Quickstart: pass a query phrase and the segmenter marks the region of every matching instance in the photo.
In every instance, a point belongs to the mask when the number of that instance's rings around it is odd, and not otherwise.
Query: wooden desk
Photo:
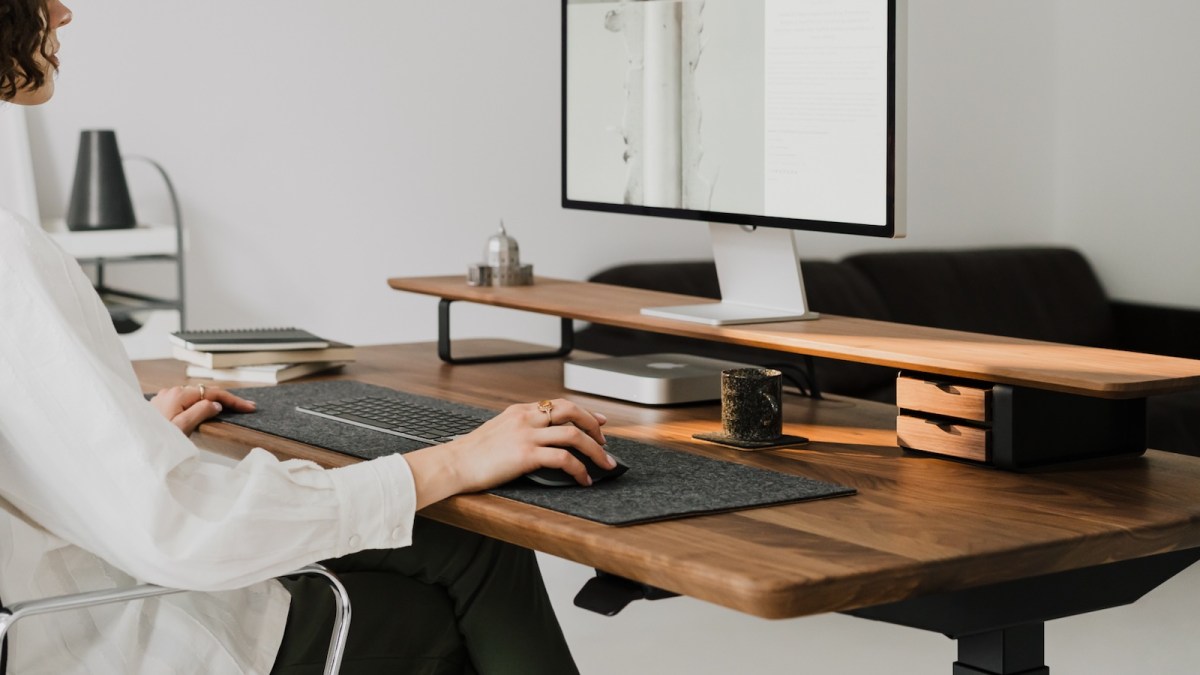
[[[609,415],[608,433],[674,447],[685,451],[850,485],[860,490],[856,496],[619,528],[608,527],[488,495],[458,496],[424,510],[422,515],[571,560],[650,585],[770,619],[841,611],[960,636],[960,649],[980,650],[979,641],[1008,637],[1014,626],[1035,631],[1040,652],[1041,621],[1132,601],[1200,557],[1200,459],[1152,451],[1143,456],[1030,474],[1019,474],[907,454],[896,448],[893,407],[843,399],[816,401],[788,395],[785,431],[813,439],[807,447],[746,454],[691,440],[691,434],[719,428],[717,405],[654,410],[563,391],[560,360],[451,367],[438,361],[432,343],[361,348],[359,360],[338,376],[497,410],[510,403],[562,396]],[[203,445],[237,456],[257,444],[282,456],[305,457],[333,467],[358,460],[223,423],[203,424],[195,439]],[[146,391],[187,381],[178,361],[151,361],[135,364]],[[963,673],[1015,672],[974,669]],[[961,664],[975,657],[960,652]]]

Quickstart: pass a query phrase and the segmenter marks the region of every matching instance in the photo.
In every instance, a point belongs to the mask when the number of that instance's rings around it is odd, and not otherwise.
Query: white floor
[[[956,655],[955,643],[941,635],[838,615],[829,615],[782,621],[761,620],[688,598],[635,602],[614,618],[605,617],[573,607],[572,598],[593,571],[557,558],[538,556],[561,623],[583,675],[743,675],[857,675],[886,672],[890,675],[949,675]],[[1051,622],[1046,629],[1046,659],[1054,675],[1195,675],[1200,669],[1200,568],[1197,564],[1133,605]]]

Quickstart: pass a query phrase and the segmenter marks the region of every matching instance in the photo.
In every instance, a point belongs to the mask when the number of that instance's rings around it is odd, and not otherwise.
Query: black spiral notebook
[[[182,331],[171,333],[170,340],[173,344],[190,350],[211,352],[232,351],[323,349],[330,346],[330,341],[304,330],[293,327],[276,328]]]

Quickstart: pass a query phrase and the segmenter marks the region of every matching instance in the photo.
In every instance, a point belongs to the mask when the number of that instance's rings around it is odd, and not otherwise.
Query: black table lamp
[[[97,230],[133,228],[137,223],[114,130],[83,130],[81,134],[75,176],[66,219],[68,230]]]

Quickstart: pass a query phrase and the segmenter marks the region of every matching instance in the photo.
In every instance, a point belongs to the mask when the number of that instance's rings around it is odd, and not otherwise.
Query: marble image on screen
[[[630,1],[568,0],[566,23],[566,196],[572,200],[886,226],[887,196],[887,112],[888,0],[670,0]]]

